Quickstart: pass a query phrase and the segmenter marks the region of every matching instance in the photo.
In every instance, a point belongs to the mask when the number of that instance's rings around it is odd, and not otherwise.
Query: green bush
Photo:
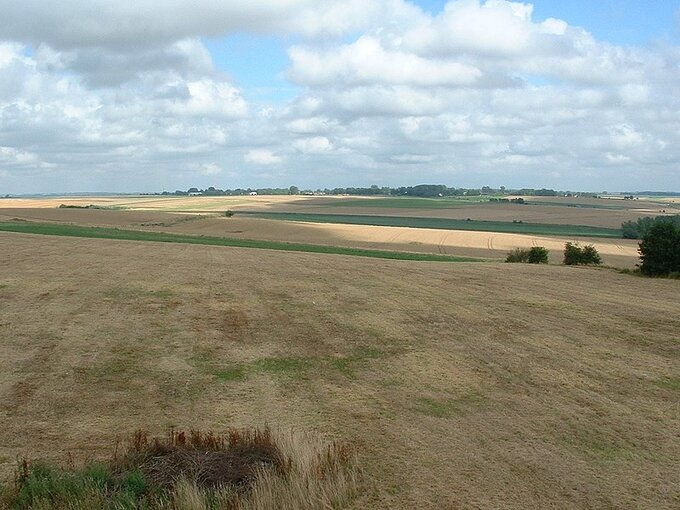
[[[641,260],[640,269],[643,274],[651,276],[666,276],[670,274],[680,272],[680,228],[669,221],[663,221],[655,224],[649,229],[639,244],[639,251]]]
[[[548,250],[544,247],[538,246],[536,247],[532,247],[529,251],[528,263],[537,264],[547,264],[549,255]]]
[[[602,263],[602,259],[596,249],[593,245],[587,245],[582,247],[577,243],[569,242],[565,244],[564,255],[564,259],[563,263],[566,265],[598,265]]]
[[[530,263],[535,264],[544,263],[548,263],[548,250],[543,247],[533,247],[530,249],[517,248],[507,254],[505,262],[510,263]]]
[[[512,251],[508,253],[505,262],[508,263],[524,263],[528,262],[529,250],[525,249],[517,248]]]

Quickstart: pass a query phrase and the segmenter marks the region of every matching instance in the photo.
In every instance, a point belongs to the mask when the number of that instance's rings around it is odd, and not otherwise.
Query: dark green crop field
[[[251,213],[239,212],[238,214],[247,214],[254,217],[290,221],[386,226],[454,230],[478,231],[561,236],[590,237],[618,238],[622,237],[621,229],[576,225],[550,224],[515,222],[493,221],[462,220],[443,218],[402,217],[388,216],[358,215],[322,214],[271,212],[255,212]]]

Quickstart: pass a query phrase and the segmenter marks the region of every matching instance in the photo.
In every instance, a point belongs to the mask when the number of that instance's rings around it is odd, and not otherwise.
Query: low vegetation
[[[354,451],[349,445],[333,442],[327,443],[299,433],[275,431],[267,427],[260,429],[231,430],[224,434],[170,431],[166,438],[152,438],[144,431],[136,432],[120,455],[117,450],[109,461],[90,463],[81,468],[64,468],[40,462],[21,461],[14,485],[2,491],[0,503],[3,507],[15,509],[94,509],[98,508],[203,510],[212,509],[304,509],[333,508],[347,504],[356,493],[359,481],[359,472]]]
[[[564,255],[564,259],[563,263],[566,265],[598,265],[602,264],[602,260],[596,248],[592,245],[587,245],[582,247],[577,243],[569,242],[565,244]]]
[[[547,264],[549,259],[549,251],[544,247],[533,247],[529,249],[518,248],[508,253],[505,262],[510,263],[520,263],[543,264]]]

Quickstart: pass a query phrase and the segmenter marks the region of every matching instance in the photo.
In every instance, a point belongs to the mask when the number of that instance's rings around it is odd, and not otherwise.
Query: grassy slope
[[[574,225],[545,224],[533,223],[517,223],[498,221],[459,220],[444,218],[400,217],[388,216],[324,214],[291,213],[273,212],[262,212],[252,213],[240,212],[236,214],[246,214],[262,218],[292,221],[370,225],[457,230],[528,234],[617,238],[621,238],[621,230],[608,228]]]
[[[0,222],[0,231],[60,236],[159,242],[193,244],[250,248],[346,255],[378,258],[417,261],[466,262],[479,261],[480,259],[429,254],[364,249],[333,246],[281,242],[273,241],[229,238],[221,237],[199,236],[154,232],[98,227],[90,227],[67,224],[23,222]]]
[[[20,454],[66,462],[68,452],[79,459],[109,457],[116,439],[142,426],[160,434],[169,426],[211,429],[267,423],[314,431],[359,444],[362,466],[371,482],[354,508],[638,508],[675,509],[680,499],[680,414],[680,360],[677,345],[679,295],[677,281],[634,278],[607,270],[499,264],[415,264],[399,261],[186,245],[1,234],[0,250],[0,411],[0,469],[9,477]]]

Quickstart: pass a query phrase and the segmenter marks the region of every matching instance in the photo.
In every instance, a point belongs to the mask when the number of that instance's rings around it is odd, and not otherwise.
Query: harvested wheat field
[[[316,244],[323,244],[376,249],[432,253],[493,259],[504,259],[508,252],[516,248],[542,246],[548,248],[552,262],[561,263],[565,242],[577,242],[583,244],[593,244],[602,256],[606,264],[618,267],[633,267],[639,261],[638,242],[633,240],[618,239],[546,236],[504,233],[379,226],[291,222],[243,217],[227,218],[203,217],[200,221],[178,222],[157,229],[162,231],[283,241],[292,241]]]
[[[12,478],[16,457],[44,458],[58,462],[110,457],[117,439],[141,427],[162,435],[170,426],[216,430],[272,424],[354,444],[363,473],[361,489],[349,508],[677,508],[680,504],[680,404],[679,297],[677,281],[640,278],[605,269],[477,263],[408,262],[262,250],[0,233],[0,468],[4,478]]]
[[[300,202],[304,203],[309,200],[314,200],[314,197],[294,196],[219,196],[215,197],[203,196],[182,196],[172,197],[136,195],[122,196],[78,196],[27,198],[0,198],[0,209],[29,208],[38,208],[53,209],[63,205],[74,207],[85,207],[89,205],[119,209],[124,209],[158,211],[189,211],[193,210],[211,212],[224,210],[234,206],[245,205],[256,207],[266,210],[276,204],[283,204],[291,202]]]

